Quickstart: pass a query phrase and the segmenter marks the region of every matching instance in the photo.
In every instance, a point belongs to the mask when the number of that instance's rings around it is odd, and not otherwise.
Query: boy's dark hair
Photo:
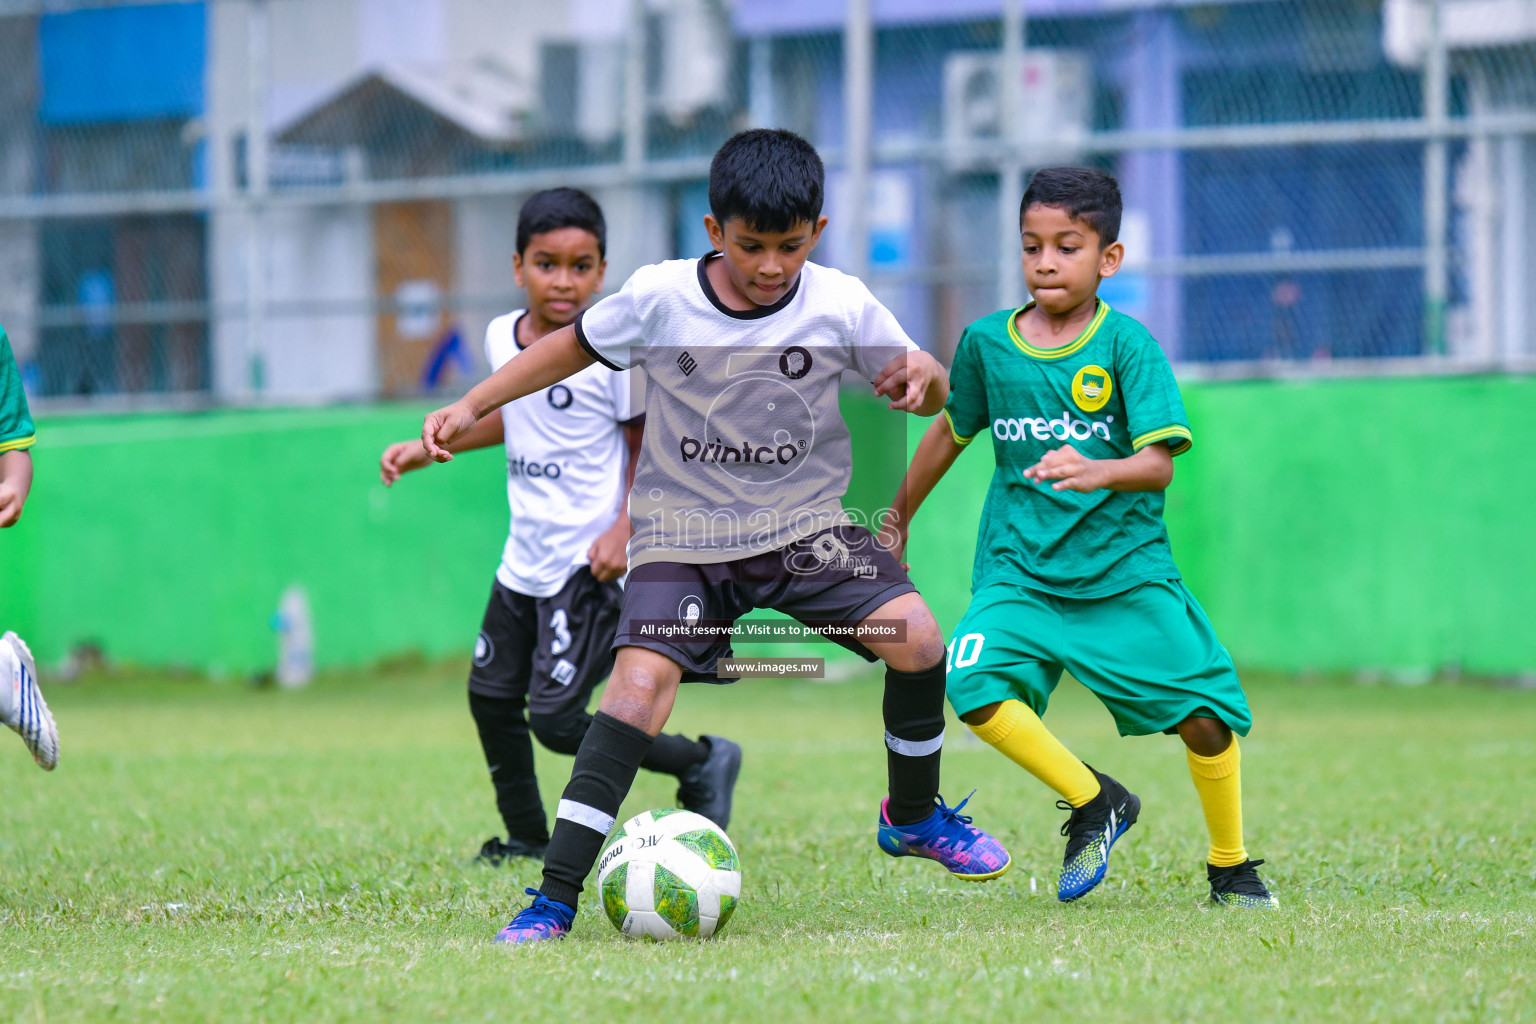
[[[590,195],[579,189],[562,187],[537,192],[524,201],[519,213],[516,237],[516,251],[520,254],[525,253],[534,235],[571,227],[582,229],[596,237],[600,256],[606,256],[606,223],[601,207]]]
[[[734,216],[747,226],[761,232],[785,232],[804,222],[816,222],[823,206],[825,171],[821,159],[811,144],[797,134],[782,129],[752,129],[736,134],[726,141],[715,154],[710,167],[709,196],[712,215],[722,224]]]
[[[1116,178],[1096,168],[1065,166],[1044,168],[1036,172],[1025,191],[1020,209],[1020,228],[1029,207],[1037,204],[1065,209],[1071,220],[1084,220],[1099,235],[1101,249],[1117,241],[1122,215],[1122,199]]]

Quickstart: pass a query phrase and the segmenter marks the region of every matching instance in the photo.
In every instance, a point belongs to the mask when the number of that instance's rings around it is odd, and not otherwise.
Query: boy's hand
[[[427,455],[435,462],[444,463],[452,460],[453,455],[445,446],[466,433],[478,422],[478,417],[461,401],[433,412],[425,418],[421,438],[421,443]]]
[[[916,351],[900,355],[894,358],[882,369],[873,382],[876,394],[889,398],[891,409],[918,414],[923,408],[933,382],[944,379],[944,372],[936,360],[926,352]]]
[[[1040,483],[1053,480],[1052,489],[1057,491],[1070,490],[1086,492],[1110,486],[1112,475],[1102,461],[1085,457],[1069,444],[1048,452],[1035,464],[1024,470],[1022,475],[1029,481]]]
[[[380,460],[380,477],[386,487],[390,486],[405,473],[426,467],[432,462],[419,440],[414,439],[391,444],[385,449]]]
[[[627,569],[627,544],[632,532],[627,514],[621,516],[615,523],[592,543],[587,554],[592,574],[599,582],[607,582],[622,576]]]
[[[21,518],[25,497],[15,485],[8,481],[0,480],[0,529],[12,526]]]

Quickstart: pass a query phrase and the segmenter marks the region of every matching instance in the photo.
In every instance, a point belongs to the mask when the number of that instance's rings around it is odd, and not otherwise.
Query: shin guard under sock
[[[1216,867],[1232,867],[1248,860],[1243,838],[1240,762],[1240,752],[1235,735],[1228,749],[1213,757],[1203,757],[1190,750],[1186,751],[1190,772],[1201,803],[1210,838],[1209,863]]]
[[[670,775],[680,778],[696,765],[703,762],[709,756],[709,746],[705,742],[677,734],[661,734],[655,738],[641,765],[646,770]]]
[[[469,702],[493,785],[498,809],[503,819],[509,839],[518,839],[533,843],[544,843],[549,837],[545,814],[537,784],[529,726],[523,715],[523,698],[498,698],[470,692]]]
[[[576,755],[594,717],[579,709],[553,714],[535,714],[528,723],[535,736],[546,748],[558,753]],[[695,765],[705,760],[709,753],[708,744],[676,734],[663,734],[656,737],[640,766],[646,770],[680,777]]]
[[[1093,772],[1061,744],[1045,727],[1036,713],[1021,701],[1011,699],[1002,702],[992,717],[984,723],[970,727],[974,734],[1022,767],[1059,794],[1074,808],[1084,806],[1099,794],[1101,787]]]
[[[899,826],[921,822],[933,814],[940,781],[940,763],[945,727],[944,712],[946,665],[941,661],[933,667],[915,672],[904,672],[887,667],[883,707],[888,763],[889,798],[886,809],[890,823]]]
[[[640,765],[654,741],[646,732],[599,711],[594,717],[576,755],[572,775],[558,806],[556,820],[546,855],[541,890],[545,897],[575,908],[585,879],[593,867]]]

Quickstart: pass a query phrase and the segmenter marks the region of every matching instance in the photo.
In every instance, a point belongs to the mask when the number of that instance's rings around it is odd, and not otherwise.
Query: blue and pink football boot
[[[522,944],[563,938],[570,930],[574,920],[575,912],[574,908],[549,899],[536,889],[526,888],[525,893],[535,897],[534,903],[522,910],[495,937],[495,942],[506,944]]]
[[[1003,875],[1011,865],[1011,856],[998,840],[972,825],[972,817],[959,814],[974,791],[953,808],[947,807],[940,796],[933,814],[922,822],[900,826],[893,825],[889,820],[886,800],[881,803],[877,840],[880,848],[892,857],[916,856],[937,861],[958,878],[969,881],[985,881]]]

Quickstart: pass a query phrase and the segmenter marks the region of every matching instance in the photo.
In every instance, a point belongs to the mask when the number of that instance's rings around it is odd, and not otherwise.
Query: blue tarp
[[[43,16],[39,22],[41,92],[40,121],[52,125],[192,117],[203,111],[207,15],[202,2],[92,9]]]

